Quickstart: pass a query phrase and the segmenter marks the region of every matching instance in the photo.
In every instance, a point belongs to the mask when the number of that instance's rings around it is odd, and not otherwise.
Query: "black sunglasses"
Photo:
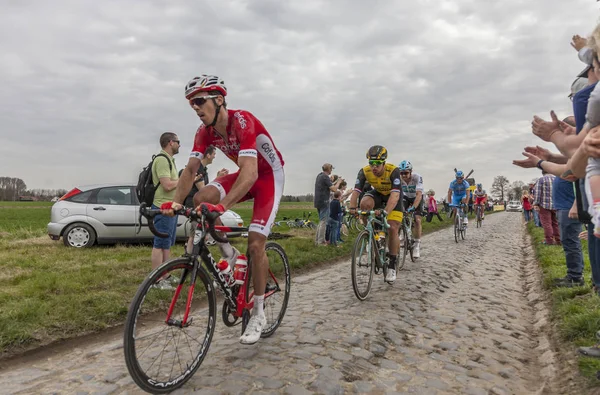
[[[409,172],[403,172],[405,171],[399,173],[402,175],[407,175],[411,173]]]
[[[175,142],[180,145],[180,140],[172,140],[170,141]]]
[[[189,100],[190,105],[195,105],[199,107],[203,106],[207,101],[207,99],[210,99],[215,98],[219,95],[209,95],[207,96],[199,97],[192,99]]]

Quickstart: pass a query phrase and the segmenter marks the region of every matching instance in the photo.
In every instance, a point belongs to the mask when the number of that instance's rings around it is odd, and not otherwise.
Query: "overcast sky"
[[[571,83],[583,67],[569,43],[573,34],[588,35],[598,21],[598,3],[594,0],[413,1],[269,0],[227,1],[20,1],[2,0],[0,11],[0,176],[22,177],[29,188],[65,188],[94,183],[135,181],[140,170],[160,148],[157,140],[163,131],[176,131],[183,144],[176,158],[178,168],[185,167],[199,121],[184,97],[184,85],[190,78],[204,73],[218,75],[228,84],[228,108],[249,110],[263,122],[284,157],[286,174],[285,194],[313,193],[315,177],[327,161],[352,185],[358,169],[366,164],[365,151],[374,143],[386,146],[395,165],[407,158],[441,199],[453,177],[453,168],[475,171],[473,176],[489,190],[494,176],[502,174],[510,180],[528,181],[539,175],[537,170],[524,170],[511,165],[525,146],[538,143],[529,126],[534,113],[549,118],[548,111],[553,108],[561,118],[573,113],[567,97]],[[219,152],[210,172],[211,179],[220,167],[237,168]]]

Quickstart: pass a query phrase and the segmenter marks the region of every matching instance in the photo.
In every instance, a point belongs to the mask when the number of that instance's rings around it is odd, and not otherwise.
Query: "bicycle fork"
[[[184,315],[183,320],[176,320],[171,318],[174,308],[183,287],[183,284],[188,274],[188,269],[184,269],[184,271],[181,278],[171,302],[167,315],[165,322],[169,326],[175,326],[181,328],[187,327],[192,324],[193,318],[188,323],[188,319],[191,306],[196,279],[198,268],[198,264],[194,264],[192,271],[192,277],[187,297],[185,311]]]

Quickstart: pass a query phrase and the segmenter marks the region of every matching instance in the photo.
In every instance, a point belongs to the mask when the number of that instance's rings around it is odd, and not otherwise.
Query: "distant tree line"
[[[491,189],[491,196],[501,201],[510,200],[521,200],[524,191],[528,191],[529,187],[522,181],[515,181],[511,183],[506,177],[501,175],[495,177]]]
[[[283,195],[281,201],[284,202],[313,202],[314,200],[314,195],[312,194],[307,194],[305,195],[299,195],[295,196],[291,195]]]
[[[28,190],[26,184],[22,179],[14,177],[0,177],[0,201],[17,201],[24,197],[31,197],[37,200],[44,200],[49,201],[53,198],[62,196],[67,193],[67,189],[34,189]]]

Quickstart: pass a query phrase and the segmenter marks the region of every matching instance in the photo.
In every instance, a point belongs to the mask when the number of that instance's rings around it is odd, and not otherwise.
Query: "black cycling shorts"
[[[365,197],[368,196],[374,199],[374,209],[385,209],[389,198],[392,195],[384,195],[380,193],[377,190],[373,189],[364,194]],[[402,206],[402,198],[400,198],[397,203],[393,210],[394,212],[403,213]],[[402,219],[402,215],[389,215],[393,213],[388,213],[388,220],[398,220],[400,223]]]
[[[416,198],[410,198],[405,196],[403,197],[404,203],[404,211],[406,211],[413,205]],[[423,216],[424,214],[424,202],[422,198],[421,200],[415,211],[415,215]]]

